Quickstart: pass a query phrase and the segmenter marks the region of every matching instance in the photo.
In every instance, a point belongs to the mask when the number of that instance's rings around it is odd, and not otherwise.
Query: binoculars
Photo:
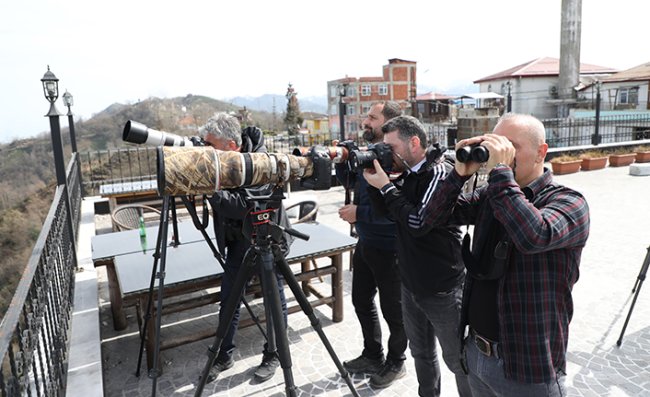
[[[463,163],[470,162],[474,162],[481,163],[486,162],[489,158],[489,152],[487,148],[478,144],[466,146],[459,148],[456,152],[456,160]]]

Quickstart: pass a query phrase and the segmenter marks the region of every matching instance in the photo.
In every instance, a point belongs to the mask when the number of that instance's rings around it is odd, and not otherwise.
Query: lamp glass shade
[[[48,65],[48,69],[41,80],[43,85],[44,93],[46,99],[52,103],[54,103],[58,97],[58,79],[50,70]]]
[[[72,94],[71,94],[66,90],[62,97],[65,106],[69,107],[74,105],[74,102]]]

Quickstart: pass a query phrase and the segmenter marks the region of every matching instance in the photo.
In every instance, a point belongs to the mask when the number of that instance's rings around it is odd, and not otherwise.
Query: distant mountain
[[[274,105],[276,114],[281,114],[286,111],[287,101],[286,96],[275,94],[265,94],[258,97],[235,97],[221,100],[240,107],[245,107],[250,110],[264,111],[270,113],[274,113]],[[301,112],[327,113],[327,98],[323,96],[302,97],[298,96],[299,103]]]

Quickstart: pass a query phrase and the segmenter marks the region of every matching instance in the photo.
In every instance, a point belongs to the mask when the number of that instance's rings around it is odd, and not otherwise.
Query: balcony
[[[93,267],[90,240],[95,233],[106,231],[106,215],[96,214],[94,204],[101,201],[97,179],[92,179],[92,153],[74,155],[67,169],[71,215],[68,219],[65,190],[59,186],[35,248],[11,305],[0,327],[0,349],[3,359],[0,386],[3,396],[67,395],[72,396],[149,396],[152,391],[152,380],[147,377],[144,364],[140,378],[135,376],[140,342],[134,306],[126,309],[127,329],[114,331],[105,267]],[[580,278],[573,291],[574,311],[570,334],[566,384],[570,395],[593,395],[642,396],[650,394],[650,356],[650,291],[641,289],[621,347],[615,346],[634,295],[630,291],[637,281],[649,243],[647,227],[650,223],[650,212],[646,208],[650,190],[648,178],[628,176],[627,166],[555,177],[556,181],[574,188],[586,195],[591,209],[591,234],[582,256]],[[288,330],[295,382],[300,396],[349,394],[347,387],[306,316],[295,312],[289,316]],[[285,389],[281,370],[270,380],[262,384],[251,382],[252,371],[259,363],[263,337],[256,327],[240,329],[236,338],[236,365],[206,387],[204,395],[284,395]],[[157,393],[162,396],[193,395],[199,376],[207,358],[206,351],[213,337],[164,350],[161,354],[162,373],[157,381]],[[343,274],[344,317],[342,322],[332,322],[330,308],[321,305],[314,310],[340,361],[356,357],[361,351],[361,334],[351,303],[350,290],[351,274],[346,265]],[[216,328],[218,305],[212,304],[163,316],[162,331],[168,339],[194,330]],[[417,383],[412,357],[407,353],[407,376],[385,390],[372,390],[364,376],[353,376],[353,382],[361,396],[417,395]],[[338,218],[337,210],[343,204],[344,194],[339,186],[318,194],[320,204],[319,221],[347,234],[349,226]],[[134,175],[116,173],[128,169],[127,154],[112,154],[108,163],[114,174],[102,183],[134,180]],[[442,389],[445,396],[456,396],[453,376],[442,363]],[[253,311],[262,312],[259,299],[252,299]],[[75,232],[74,245],[68,228],[69,218]],[[293,192],[291,196],[309,195],[314,192]],[[326,277],[319,287],[330,288]],[[136,177],[150,176],[147,170]],[[76,244],[76,272],[73,248]]]

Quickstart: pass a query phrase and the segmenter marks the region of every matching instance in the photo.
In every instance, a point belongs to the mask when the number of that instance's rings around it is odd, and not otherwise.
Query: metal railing
[[[543,120],[546,130],[546,140],[550,148],[557,147],[565,147],[589,145],[592,144],[592,137],[595,133],[596,127],[596,117],[584,118],[549,119]],[[637,114],[635,115],[616,115],[600,117],[598,128],[598,132],[600,137],[600,143],[604,144],[609,143],[628,142],[646,139],[650,139],[650,114],[642,115]]]
[[[74,288],[75,267],[72,243],[66,207],[65,185],[59,185],[31,256],[23,273],[9,307],[0,325],[0,354],[2,361],[0,372],[0,391],[2,396],[64,396],[67,376],[68,349]],[[81,197],[79,168],[75,154],[67,169],[67,178],[72,206],[72,219],[74,233],[78,233]]]

